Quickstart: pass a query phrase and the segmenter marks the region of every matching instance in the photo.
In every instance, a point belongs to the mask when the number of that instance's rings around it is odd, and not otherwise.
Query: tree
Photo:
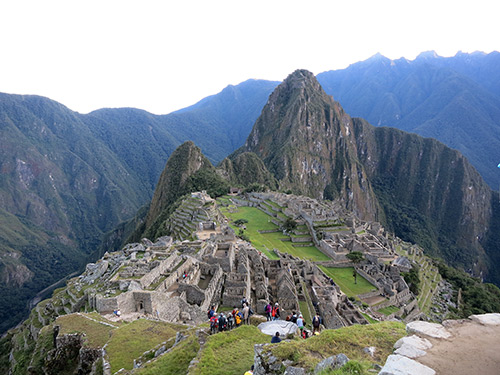
[[[356,265],[360,263],[361,261],[365,259],[363,253],[362,253],[358,251],[354,251],[349,253],[345,256],[353,263],[354,263],[353,277],[354,277],[355,284],[357,284],[357,274]]]
[[[287,218],[284,224],[283,223],[283,228],[288,232],[292,232],[297,226],[297,222],[292,218]]]
[[[248,223],[248,220],[246,219],[240,218],[242,219],[239,219],[235,221],[234,220],[234,225],[238,226],[239,227],[246,223]]]

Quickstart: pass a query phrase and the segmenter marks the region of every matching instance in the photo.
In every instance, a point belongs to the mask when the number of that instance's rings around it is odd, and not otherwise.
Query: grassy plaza
[[[242,219],[249,220],[244,225],[247,229],[243,231],[248,237],[255,248],[263,252],[271,259],[277,259],[277,257],[272,251],[273,247],[277,249],[281,252],[290,254],[297,257],[314,261],[326,261],[330,259],[327,256],[318,250],[315,246],[297,247],[292,246],[292,242],[288,241],[281,241],[281,239],[288,238],[280,232],[264,233],[258,231],[275,230],[279,230],[278,226],[272,223],[269,215],[257,208],[244,206],[240,207],[232,206],[230,208],[226,207],[220,207],[223,214],[228,218],[230,226],[237,232],[241,229],[233,224],[234,220]]]
[[[357,281],[355,284],[353,275],[354,267],[339,268],[319,266],[322,271],[333,280],[348,297],[354,297],[361,294],[367,293],[376,289],[375,287],[359,274],[357,276]]]

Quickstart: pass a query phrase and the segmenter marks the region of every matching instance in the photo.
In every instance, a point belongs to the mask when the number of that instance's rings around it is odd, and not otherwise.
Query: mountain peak
[[[421,53],[417,56],[415,60],[428,60],[432,59],[441,58],[434,50],[429,50],[431,51],[426,51]]]

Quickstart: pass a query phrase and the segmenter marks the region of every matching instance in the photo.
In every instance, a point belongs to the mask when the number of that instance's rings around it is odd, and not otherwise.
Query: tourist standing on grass
[[[275,336],[272,337],[271,342],[272,343],[277,343],[281,342],[280,333],[278,332],[276,332]]]
[[[219,318],[219,332],[225,331],[227,328],[227,320],[224,314],[222,313],[220,313]]]
[[[244,375],[253,375],[254,365],[252,365],[250,370],[248,370],[247,373],[246,371]]]
[[[250,309],[247,303],[245,303],[242,311],[243,315],[243,317],[244,323],[248,325],[249,323]]]

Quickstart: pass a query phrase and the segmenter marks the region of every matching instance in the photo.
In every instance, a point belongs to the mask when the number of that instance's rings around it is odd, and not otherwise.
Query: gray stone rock
[[[140,283],[134,280],[132,280],[129,285],[128,288],[129,291],[140,290],[142,290],[142,287]]]
[[[128,289],[130,282],[131,281],[124,280],[120,280],[119,283],[119,290],[122,291],[126,291]]]
[[[410,345],[416,348],[424,351],[429,349],[433,346],[432,345],[430,341],[424,338],[421,338],[415,335],[411,335],[413,336],[406,336],[400,339],[394,344],[394,348],[397,349],[406,344],[406,345]]]
[[[396,354],[401,355],[410,358],[417,358],[423,356],[427,354],[426,352],[415,347],[409,344],[403,344],[393,353]]]
[[[368,354],[372,357],[374,357],[374,356],[376,349],[375,347],[371,346],[372,347],[367,347],[363,348],[363,352],[367,353]]]
[[[280,332],[280,337],[285,338],[289,334],[294,334],[298,331],[298,326],[294,323],[288,321],[282,320],[278,320],[274,321],[264,322],[258,325],[258,328],[265,334],[272,336],[274,336],[276,332]]]
[[[349,359],[345,354],[341,353],[336,356],[335,363],[335,368],[339,368],[343,366],[348,362],[349,362]]]
[[[500,325],[500,314],[498,313],[490,313],[486,314],[476,315],[472,315],[468,318],[475,322],[479,323],[483,325],[491,325],[495,326]]]
[[[415,334],[434,338],[441,339],[447,339],[451,337],[451,334],[445,329],[443,325],[435,323],[426,322],[420,321],[415,321],[407,324],[406,329],[408,333],[415,333]]]
[[[344,354],[342,353],[337,355],[329,357],[323,360],[316,365],[314,372],[314,374],[316,374],[324,370],[331,369],[329,370],[336,369],[337,369],[345,365],[349,360],[349,358]]]
[[[287,367],[285,370],[284,375],[305,375],[306,373],[304,368],[296,367]]]
[[[166,349],[166,346],[162,345],[155,353],[154,356],[155,358],[165,353]]]
[[[403,356],[397,355],[390,355],[381,371],[380,370],[379,375],[434,375],[437,373],[432,369],[413,360]]]

